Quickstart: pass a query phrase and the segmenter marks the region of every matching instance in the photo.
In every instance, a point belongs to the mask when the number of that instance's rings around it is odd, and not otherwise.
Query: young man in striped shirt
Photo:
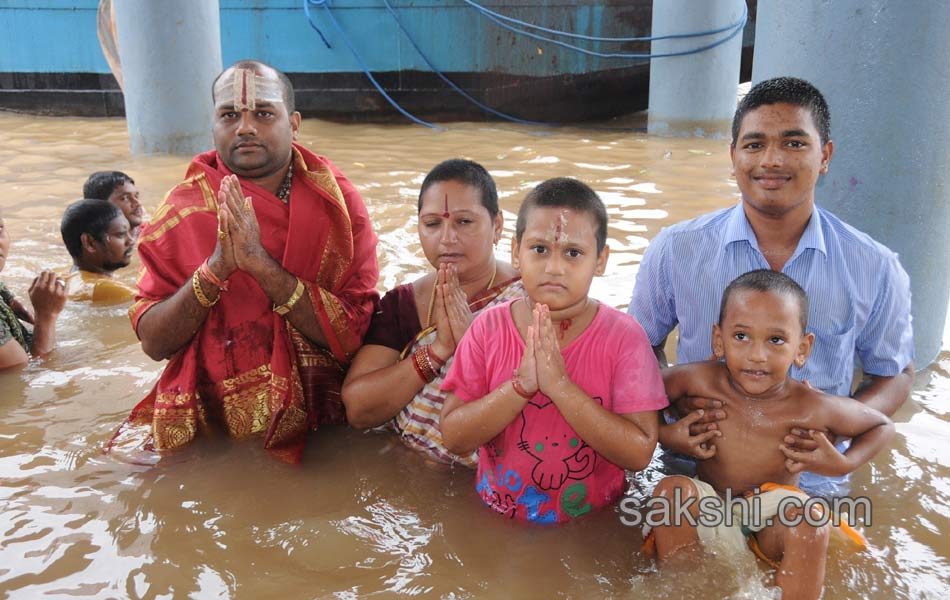
[[[709,359],[719,297],[728,283],[745,272],[768,268],[785,273],[801,285],[812,300],[807,324],[816,337],[811,359],[802,367],[793,366],[790,375],[830,394],[851,396],[855,354],[859,358],[866,377],[852,396],[869,406],[891,416],[909,395],[914,373],[909,278],[892,251],[815,205],[815,186],[820,175],[827,171],[833,153],[828,106],[820,92],[806,81],[782,76],[756,84],[739,104],[733,122],[730,154],[742,200],[738,205],[674,225],[660,232],[645,252],[628,311],[642,324],[662,364],[667,364],[662,349],[669,333],[679,325],[678,363],[686,363]],[[703,421],[695,430],[715,429],[715,421],[727,418],[728,408],[707,399],[690,399],[684,409],[706,408]],[[816,477],[803,477],[801,485],[814,494],[836,493],[839,483]],[[805,432],[794,432],[798,449],[810,450],[818,446]]]

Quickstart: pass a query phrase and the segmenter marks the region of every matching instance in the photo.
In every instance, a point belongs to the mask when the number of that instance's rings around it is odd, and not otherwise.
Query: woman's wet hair
[[[593,217],[597,227],[596,233],[597,251],[599,255],[606,245],[608,219],[605,206],[594,190],[579,180],[565,177],[546,180],[529,192],[522,203],[517,217],[516,228],[516,241],[520,245],[527,223],[527,215],[533,207],[565,208],[580,213],[586,213]]]
[[[450,181],[456,181],[475,188],[479,191],[481,204],[488,212],[493,221],[499,211],[496,185],[492,177],[484,167],[476,162],[464,159],[449,159],[438,164],[429,171],[422,184],[417,203],[417,212],[421,212],[423,196],[429,187],[436,183]]]
[[[91,174],[83,186],[83,197],[89,199],[108,200],[110,196],[116,188],[126,183],[135,184],[134,180],[125,173],[117,171],[102,171]]]
[[[824,97],[814,85],[802,79],[791,77],[778,77],[763,81],[755,85],[739,102],[732,122],[732,145],[736,145],[742,121],[747,113],[764,105],[786,103],[806,108],[810,113],[823,145],[830,140],[830,110]]]
[[[761,269],[748,272],[736,278],[725,288],[721,301],[718,324],[721,326],[725,316],[729,301],[736,292],[745,291],[770,292],[791,298],[798,304],[800,321],[802,333],[804,334],[807,326],[809,305],[807,295],[798,283],[783,273],[769,269]]]
[[[120,209],[111,203],[100,199],[82,199],[68,206],[65,211],[61,221],[61,234],[65,245],[70,255],[75,259],[80,259],[82,255],[82,249],[81,234],[86,233],[92,235],[99,242],[105,242],[105,237],[111,223],[115,218],[123,215]]]

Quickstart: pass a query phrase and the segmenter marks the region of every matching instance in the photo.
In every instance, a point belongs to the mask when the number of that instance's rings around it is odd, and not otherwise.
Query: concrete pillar
[[[736,105],[741,58],[742,32],[715,48],[696,54],[651,59],[648,120],[648,132],[652,134],[727,137]],[[745,10],[744,0],[653,0],[652,35],[688,33],[718,29],[738,20]],[[729,36],[729,31],[703,37],[659,40],[651,42],[651,55],[698,48]]]
[[[114,4],[119,52],[124,82],[125,110],[132,154],[168,153],[192,155],[212,148],[211,125],[213,114],[211,87],[213,80],[222,70],[218,0],[119,0]]]
[[[933,0],[909,4],[878,0],[758,0],[753,82],[787,74],[809,80],[821,90],[830,104],[835,151],[828,174],[819,183],[816,202],[897,252],[911,279],[917,367],[931,363],[940,350],[950,295],[950,190],[947,186],[950,169],[950,41],[950,3]]]

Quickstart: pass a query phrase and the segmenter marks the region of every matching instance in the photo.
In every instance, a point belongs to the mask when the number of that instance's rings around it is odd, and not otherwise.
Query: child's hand
[[[31,324],[35,324],[35,316],[32,309],[28,306],[22,303],[22,301],[18,298],[14,298],[10,305],[11,308],[17,318]]]
[[[716,453],[716,445],[710,442],[713,438],[721,437],[722,432],[717,429],[706,431],[697,435],[691,434],[691,428],[702,419],[704,413],[702,409],[691,412],[674,423],[660,426],[660,441],[663,445],[676,452],[687,455],[703,460],[713,457]]]
[[[837,450],[827,435],[823,432],[814,430],[802,431],[793,431],[784,438],[784,443],[778,447],[786,457],[785,466],[790,473],[797,473],[805,471],[827,476],[842,476],[851,472],[852,467],[845,455]],[[801,439],[810,439],[814,444],[814,449],[805,451],[797,449],[790,444],[801,444]]]
[[[533,324],[528,326],[525,338],[525,350],[519,368],[514,374],[514,378],[520,386],[524,392],[533,395],[539,390],[537,371],[536,352],[536,325]]]
[[[569,381],[563,357],[560,350],[555,329],[550,318],[549,308],[545,305],[535,305],[533,313],[535,326],[535,358],[537,366],[537,377],[540,390],[550,398]]]

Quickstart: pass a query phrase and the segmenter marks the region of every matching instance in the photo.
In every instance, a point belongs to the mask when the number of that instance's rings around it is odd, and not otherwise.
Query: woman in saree
[[[42,271],[34,279],[28,293],[32,306],[32,310],[18,298],[0,280],[0,371],[10,368],[21,367],[27,364],[30,357],[42,357],[52,352],[56,343],[56,322],[66,303],[65,282],[52,271]],[[10,241],[2,214],[0,214],[0,272],[5,267],[10,247]],[[32,331],[24,326],[24,322],[32,325]]]
[[[475,467],[477,453],[458,456],[445,449],[437,423],[445,395],[438,389],[453,358],[456,346],[477,312],[525,294],[518,273],[509,265],[494,258],[494,246],[500,240],[503,224],[494,181],[483,166],[468,160],[452,159],[435,166],[424,179],[418,199],[418,233],[425,257],[436,270],[412,282],[395,287],[382,298],[361,347],[355,357],[344,382],[342,395],[350,425],[362,429],[384,427],[394,430],[408,447],[435,461]]]

